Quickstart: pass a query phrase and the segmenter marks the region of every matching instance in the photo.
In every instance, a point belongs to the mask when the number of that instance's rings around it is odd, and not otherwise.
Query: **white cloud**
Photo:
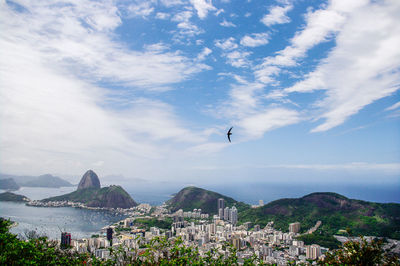
[[[321,113],[320,118],[326,118],[325,122],[313,129],[312,132],[326,131],[343,123],[351,116],[357,113],[366,106],[377,100],[390,95],[399,89],[400,79],[400,50],[396,48],[400,46],[400,19],[398,15],[400,11],[400,3],[393,1],[388,1],[384,3],[374,3],[358,7],[349,17],[338,34],[336,40],[337,45],[329,54],[327,58],[318,65],[315,71],[311,72],[306,79],[285,90],[286,93],[295,92],[310,92],[316,90],[326,90],[326,97],[316,103]]]
[[[169,7],[181,5],[185,4],[184,3],[184,1],[180,0],[162,0],[160,1],[164,6]]]
[[[206,141],[205,135],[187,130],[171,106],[160,101],[136,97],[132,92],[136,87],[147,90],[164,89],[173,83],[181,81],[198,71],[197,59],[190,60],[176,52],[163,52],[168,48],[159,43],[150,46],[143,52],[133,51],[121,44],[115,42],[113,32],[121,23],[117,8],[110,2],[72,2],[67,5],[54,5],[50,2],[41,1],[37,2],[24,3],[26,12],[13,9],[5,2],[1,2],[0,17],[2,28],[0,35],[0,119],[2,123],[0,130],[0,148],[8,157],[0,160],[0,168],[5,172],[28,174],[40,174],[44,172],[81,173],[90,165],[103,161],[101,168],[111,173],[117,169],[122,172],[129,172],[136,168],[144,169],[144,162],[151,159],[163,158],[181,147],[200,144]],[[96,84],[100,80],[128,87],[120,90],[105,89]]]
[[[273,76],[264,77],[263,72],[268,73],[270,71],[264,71],[263,68],[269,68],[273,65],[281,67],[285,67],[296,66],[298,60],[306,55],[307,51],[319,44],[328,40],[336,34],[342,27],[345,23],[348,15],[353,12],[366,3],[367,0],[357,0],[345,3],[349,1],[337,0],[331,0],[329,5],[314,11],[309,11],[305,18],[306,22],[305,28],[297,32],[290,42],[290,45],[286,47],[282,50],[277,52],[276,56],[265,58],[264,62],[258,67],[258,71],[254,74],[261,80],[274,81]]]
[[[220,24],[221,26],[226,27],[236,27],[236,25],[231,22],[229,22],[224,19]]]
[[[389,111],[394,110],[400,108],[400,101],[386,108],[385,111]]]
[[[265,24],[267,26],[271,26],[277,24],[283,24],[288,23],[290,22],[290,18],[285,14],[293,8],[293,6],[291,5],[287,5],[285,6],[273,6],[269,9],[269,13],[264,16],[261,20],[261,22]]]
[[[227,58],[227,62],[231,65],[235,67],[246,67],[250,65],[250,61],[248,60],[248,56],[252,53],[243,51],[236,51],[238,50],[230,52],[229,52],[225,54],[226,58]]]
[[[242,45],[250,47],[255,47],[264,45],[268,43],[269,36],[268,33],[255,33],[253,34],[244,36],[241,40],[240,43]]]
[[[171,15],[168,13],[161,12],[157,12],[156,14],[156,18],[159,19],[165,20],[169,18]]]
[[[263,136],[265,132],[278,128],[300,122],[301,120],[299,113],[295,110],[288,109],[284,108],[268,108],[265,110],[257,113],[253,115],[249,115],[238,122],[240,127],[244,128],[246,135],[252,138],[258,138]]]
[[[134,3],[129,5],[127,9],[129,16],[134,17],[140,16],[142,17],[146,17],[153,13],[154,9],[152,2],[148,1],[137,1]]]
[[[215,45],[223,50],[232,50],[238,48],[238,46],[235,41],[236,41],[235,38],[231,37],[230,38],[222,40],[217,40],[215,41]]]
[[[172,19],[172,21],[178,22],[178,26],[177,24],[178,29],[180,29],[179,34],[181,36],[177,36],[178,39],[187,38],[187,35],[191,37],[203,33],[204,31],[190,21],[191,17],[193,16],[193,12],[191,11],[184,11],[177,13]]]
[[[201,53],[199,54],[197,58],[201,61],[205,59],[208,55],[212,53],[212,50],[206,47],[205,47]]]
[[[200,19],[204,19],[207,15],[209,11],[213,11],[217,9],[212,5],[211,0],[190,0],[191,3],[194,7],[195,8]]]

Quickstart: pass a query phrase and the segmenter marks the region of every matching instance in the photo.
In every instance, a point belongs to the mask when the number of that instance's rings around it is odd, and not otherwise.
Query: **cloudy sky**
[[[88,169],[94,169],[100,176],[122,175],[127,179],[197,182],[227,181],[232,179],[292,182],[300,177],[329,182],[333,180],[372,181],[400,183],[400,1],[335,0],[331,1],[280,0],[218,1],[200,0],[96,1],[76,0],[0,1],[0,172],[10,174],[39,174],[50,173],[67,176],[80,176]],[[232,144],[226,140],[226,131],[233,125]]]

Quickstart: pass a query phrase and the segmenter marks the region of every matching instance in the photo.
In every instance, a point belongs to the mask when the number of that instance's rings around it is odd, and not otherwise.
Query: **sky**
[[[21,175],[36,175],[50,173],[78,180],[86,170],[92,169],[100,176],[116,182],[181,182],[187,184],[242,182],[300,183],[372,183],[400,185],[400,1],[336,0],[329,1],[283,0],[220,1],[198,0],[98,1],[76,0],[0,1],[0,173]],[[227,141],[226,132],[232,126],[232,144]]]

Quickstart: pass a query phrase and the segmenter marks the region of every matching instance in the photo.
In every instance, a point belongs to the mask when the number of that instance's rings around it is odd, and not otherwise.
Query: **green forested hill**
[[[287,231],[289,223],[296,222],[301,222],[301,230],[304,232],[313,226],[319,220],[323,222],[318,232],[325,234],[336,234],[341,229],[349,229],[353,235],[373,235],[400,239],[400,204],[390,203],[377,203],[351,199],[335,193],[312,193],[301,198],[285,199],[276,200],[258,208],[245,210],[239,213],[239,220],[242,222],[250,221],[257,224],[264,225],[270,221],[274,221],[275,227]]]
[[[3,192],[5,193],[0,193],[0,201],[9,201],[20,202],[24,202],[28,200],[28,198],[22,195],[16,194],[9,192]]]
[[[185,211],[191,211],[198,208],[202,209],[202,212],[212,214],[217,214],[217,200],[222,197],[225,201],[225,206],[231,207],[235,205],[239,212],[245,209],[251,208],[250,206],[244,203],[236,201],[232,198],[223,195],[215,192],[192,186],[184,188],[180,191],[171,199],[167,203],[172,212],[181,209]]]
[[[95,207],[118,208],[130,208],[136,206],[137,204],[125,190],[120,186],[111,186],[102,188],[98,189],[94,188],[81,189],[68,194],[63,195],[49,198],[41,200],[45,202],[52,201],[70,201],[83,203],[90,207]]]

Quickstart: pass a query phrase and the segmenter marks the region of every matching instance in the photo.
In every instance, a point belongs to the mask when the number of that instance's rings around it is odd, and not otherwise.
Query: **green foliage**
[[[166,218],[162,220],[161,219],[153,218],[148,219],[144,218],[138,218],[133,221],[134,225],[135,225],[141,228],[148,230],[151,228],[149,227],[157,227],[161,229],[167,229],[165,230],[171,229],[171,226],[173,222],[171,218]]]
[[[322,221],[321,229],[324,235],[332,235],[337,233],[342,229],[348,229],[352,234],[359,235],[376,235],[396,239],[400,239],[400,220],[396,217],[400,217],[400,204],[388,203],[375,203],[349,199],[341,195],[334,193],[312,193],[301,198],[295,199],[281,199],[267,204],[262,207],[252,209],[248,209],[238,213],[240,222],[250,221],[254,223],[264,226],[270,221],[274,221],[274,227],[283,231],[287,231],[290,223],[296,222],[300,222],[302,233],[315,225],[318,220]]]
[[[237,256],[237,250],[232,246],[225,243],[222,250],[213,249],[201,256],[197,247],[188,246],[179,238],[170,241],[163,237],[158,237],[154,238],[148,243],[139,243],[140,249],[128,249],[122,246],[117,249],[113,248],[109,248],[110,254],[110,259],[99,259],[88,253],[82,253],[80,254],[69,249],[63,250],[57,247],[56,243],[48,240],[44,237],[35,238],[24,241],[19,239],[14,235],[9,233],[10,221],[0,218],[0,265],[82,265],[86,264],[91,265],[127,265],[239,265],[239,260]],[[325,259],[319,262],[320,265],[399,265],[399,258],[392,254],[388,253],[383,250],[383,241],[379,240],[368,243],[365,239],[361,239],[361,242],[354,242],[350,241],[344,244],[343,248],[327,254]],[[243,260],[240,264],[247,265],[266,265],[263,261],[254,256]],[[224,251],[229,251],[226,256]]]
[[[104,187],[99,189],[95,188],[80,189],[70,193],[54,197],[49,198],[42,200],[43,202],[54,201],[68,201],[84,203],[88,206],[93,207],[103,207],[118,208],[116,207],[125,208],[129,208],[138,205],[131,197],[122,187],[118,186],[110,186],[108,187]]]
[[[235,205],[239,212],[250,208],[249,205],[242,202],[239,202],[231,198],[215,192],[196,187],[190,186],[192,187],[187,187],[178,192],[174,197],[167,202],[168,206],[172,211],[176,211],[182,209],[185,211],[191,211],[194,209],[201,209],[203,213],[217,214],[217,200],[220,198],[224,198],[226,206],[231,207]]]
[[[383,249],[383,244],[384,244],[382,240],[373,240],[369,243],[362,236],[360,241],[349,241],[344,244],[343,248],[327,253],[325,259],[319,262],[320,265],[400,265],[400,261],[398,256]]]
[[[16,194],[9,192],[5,192],[0,194],[0,201],[10,201],[19,202],[23,202],[28,199],[25,196]]]
[[[26,241],[20,240],[13,234],[8,232],[11,222],[0,217],[0,265],[73,265],[82,264],[88,260],[89,256],[88,254],[80,254],[67,250],[62,250],[58,248],[56,243],[52,241],[48,241],[45,237],[33,238]]]
[[[312,233],[314,234],[305,234],[298,237],[297,236],[297,240],[305,241],[304,242],[306,245],[317,244],[323,247],[325,247],[331,249],[335,249],[340,247],[341,243],[335,238],[331,235],[329,234],[324,234],[317,232]]]

